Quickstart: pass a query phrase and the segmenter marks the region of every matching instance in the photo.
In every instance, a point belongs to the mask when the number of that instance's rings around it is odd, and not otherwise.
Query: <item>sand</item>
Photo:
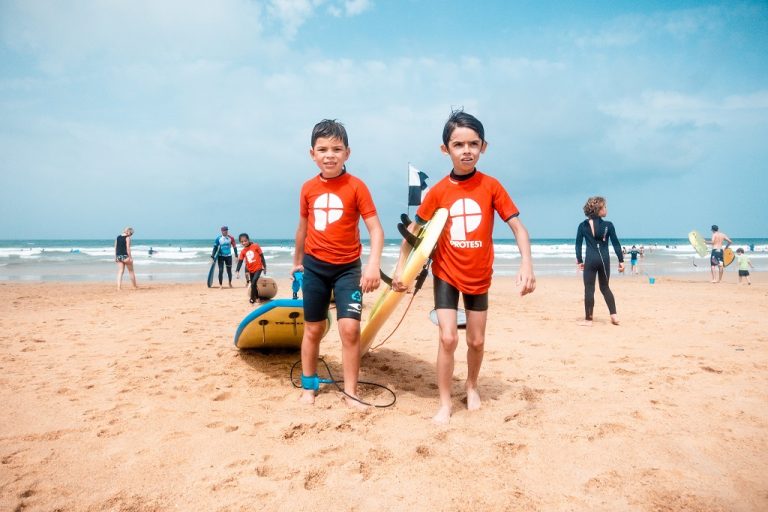
[[[728,283],[710,284],[704,275],[658,279],[652,286],[642,277],[618,277],[613,280],[622,325],[611,326],[603,300],[598,294],[594,327],[580,327],[583,289],[579,278],[540,278],[537,292],[523,299],[515,295],[512,279],[497,279],[492,289],[485,359],[480,378],[483,409],[469,413],[462,402],[466,354],[459,348],[455,381],[455,413],[449,426],[435,426],[430,420],[438,405],[435,381],[436,329],[427,319],[432,292],[419,295],[398,332],[384,346],[365,358],[361,378],[387,385],[398,394],[395,407],[355,413],[343,405],[337,392],[325,385],[314,407],[300,406],[288,374],[299,353],[240,353],[232,344],[235,328],[250,308],[243,289],[208,290],[204,286],[143,283],[141,290],[118,293],[108,284],[0,284],[0,510],[82,511],[225,510],[404,510],[548,510],[729,511],[768,510],[768,279],[756,273],[752,287],[734,285],[735,272],[728,272]],[[320,350],[334,372],[340,374],[340,343],[334,326]],[[280,280],[281,296],[289,294],[288,280]],[[367,398],[384,401],[387,397],[368,392]]]

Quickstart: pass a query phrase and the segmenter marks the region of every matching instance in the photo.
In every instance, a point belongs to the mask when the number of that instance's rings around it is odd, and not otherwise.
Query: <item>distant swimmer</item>
[[[221,235],[215,239],[211,258],[217,260],[218,266],[218,277],[220,288],[223,288],[223,274],[224,266],[226,266],[229,287],[232,288],[232,254],[237,258],[238,253],[234,238],[229,234],[227,225],[221,227]]]
[[[121,290],[122,279],[125,269],[128,269],[129,275],[134,288],[137,288],[136,278],[133,266],[133,260],[131,254],[131,238],[134,232],[133,227],[126,227],[122,234],[117,237],[115,243],[115,260],[118,266],[117,283],[117,290]]]
[[[610,266],[609,243],[613,245],[614,251],[619,261],[618,270],[623,273],[624,267],[623,257],[621,246],[612,223],[603,219],[607,214],[607,203],[603,197],[596,196],[589,198],[583,208],[584,214],[589,218],[578,225],[575,249],[578,267],[583,273],[583,278],[585,289],[585,320],[582,325],[591,326],[593,318],[595,283],[595,277],[599,282],[600,290],[605,300],[609,310],[611,321],[615,326],[619,324],[614,296],[609,286],[610,272]],[[586,255],[582,257],[582,243],[586,241]]]
[[[151,258],[153,254],[157,252],[151,246],[148,251],[148,256]]]
[[[712,235],[712,239],[707,241],[712,244],[712,248],[710,260],[711,267],[712,283],[719,283],[722,279],[724,271],[724,241],[726,249],[733,241],[725,234],[719,231],[719,227],[716,225],[711,225]]]

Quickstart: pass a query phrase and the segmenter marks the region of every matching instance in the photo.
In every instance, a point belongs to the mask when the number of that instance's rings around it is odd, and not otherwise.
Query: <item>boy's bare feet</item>
[[[449,423],[452,411],[450,406],[441,406],[437,413],[433,416],[432,420],[434,423],[444,425]]]
[[[611,322],[614,325],[619,325],[619,321],[617,316],[616,314],[612,314],[611,316],[610,314]]]
[[[313,405],[315,400],[315,394],[314,390],[303,390],[299,398],[299,402],[309,405]]]
[[[353,398],[346,396],[344,398],[345,403],[349,408],[357,410],[362,411],[368,410],[370,407]]]
[[[476,389],[472,388],[473,389],[467,388],[467,409],[470,411],[478,410],[481,406],[481,401],[480,396]]]

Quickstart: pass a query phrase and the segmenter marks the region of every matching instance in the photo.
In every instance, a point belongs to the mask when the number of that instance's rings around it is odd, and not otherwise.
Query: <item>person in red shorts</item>
[[[345,164],[350,155],[347,133],[343,125],[335,120],[322,120],[312,131],[310,155],[320,170],[319,174],[304,183],[300,196],[300,217],[295,239],[294,267],[291,273],[303,271],[303,302],[305,323],[301,349],[302,371],[302,403],[313,404],[318,386],[317,365],[320,342],[324,332],[332,291],[336,302],[337,323],[342,345],[343,378],[347,405],[354,407],[363,407],[358,398],[357,387],[360,364],[360,322],[362,310],[362,294],[376,289],[380,282],[379,267],[384,238],[383,231],[369,190],[361,180],[347,172]],[[359,221],[362,217],[370,236],[370,255],[363,271],[361,261],[362,247],[360,239]]]
[[[439,239],[433,256],[434,298],[438,319],[440,340],[437,361],[437,370],[440,406],[433,419],[436,423],[448,423],[452,412],[451,386],[454,368],[454,354],[458,344],[457,318],[458,298],[462,294],[467,316],[467,328],[466,332],[468,373],[466,383],[468,410],[480,409],[481,403],[478,387],[478,377],[483,357],[489,293],[494,257],[492,233],[495,213],[510,226],[521,254],[521,262],[516,282],[522,296],[535,290],[535,278],[532,265],[529,234],[518,216],[519,212],[513,201],[498,180],[477,170],[475,166],[487,147],[482,123],[473,116],[462,111],[454,111],[445,124],[441,149],[451,159],[453,166],[452,172],[430,189],[416,213],[416,221],[408,228],[414,233],[433,216],[438,207],[449,209],[449,219]],[[392,287],[397,291],[405,291],[405,287],[399,278],[411,247],[403,241],[397,269],[393,277]]]
[[[247,281],[250,285],[250,303],[253,304],[259,300],[257,283],[262,273],[266,274],[267,270],[266,262],[262,250],[258,244],[251,241],[247,233],[241,233],[238,238],[243,248],[238,257],[238,263],[236,269],[236,276],[239,280],[239,273],[244,260],[245,261]]]

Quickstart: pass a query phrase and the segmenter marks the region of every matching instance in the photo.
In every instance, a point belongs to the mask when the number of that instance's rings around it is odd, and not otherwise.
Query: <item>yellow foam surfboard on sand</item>
[[[442,232],[448,217],[448,209],[441,208],[436,211],[433,217],[421,230],[417,236],[420,241],[417,247],[413,248],[408,256],[400,279],[404,285],[410,288],[430,256]],[[367,353],[374,341],[377,334],[406,292],[395,292],[391,287],[387,287],[380,294],[372,309],[370,314],[362,329],[361,336],[361,356]]]
[[[688,237],[691,244],[697,253],[701,257],[705,257],[707,254],[707,247],[706,242],[703,236],[698,232],[698,231],[694,230],[689,233]]]
[[[240,324],[235,334],[234,345],[240,349],[246,349],[257,348],[261,349],[286,348],[300,349],[304,327],[304,320],[303,299],[277,299],[264,304],[246,316]],[[327,318],[326,326],[323,336],[328,332],[331,324],[330,314]]]

